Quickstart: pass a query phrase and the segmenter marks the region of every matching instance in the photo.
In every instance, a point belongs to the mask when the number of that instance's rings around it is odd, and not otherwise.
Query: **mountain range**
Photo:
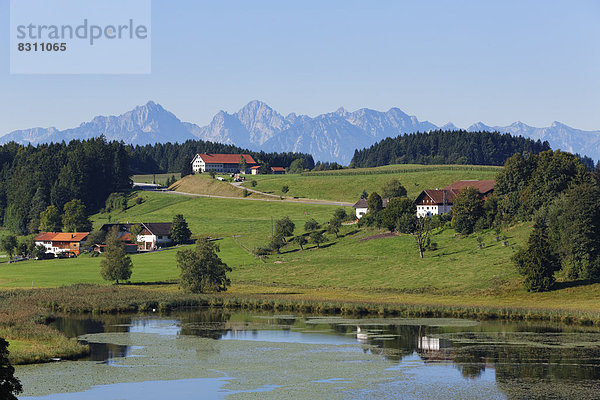
[[[103,135],[109,140],[115,140],[136,145],[152,144],[158,142],[182,142],[189,139],[199,139],[230,144],[249,149],[279,152],[290,151],[309,153],[318,161],[335,161],[345,165],[349,163],[355,150],[367,147],[382,139],[419,131],[423,132],[437,129],[450,130],[460,130],[452,122],[439,127],[428,121],[421,121],[397,108],[383,112],[364,108],[350,113],[344,109],[312,117],[293,113],[283,116],[261,101],[253,100],[234,114],[221,111],[215,115],[209,125],[201,127],[195,124],[181,121],[172,113],[152,101],[118,116],[99,116],[74,128],[59,130],[53,127],[17,130],[0,137],[0,144],[13,141],[23,144],[34,144],[84,139]],[[497,131],[549,142],[552,148],[586,155],[596,160],[600,160],[600,131],[582,131],[554,121],[550,127],[538,128],[519,122],[506,126],[489,126],[479,122],[467,127],[467,131]]]

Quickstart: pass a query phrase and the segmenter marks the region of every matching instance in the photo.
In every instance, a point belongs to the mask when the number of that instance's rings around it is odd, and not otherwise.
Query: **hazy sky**
[[[96,115],[120,114],[150,100],[156,101],[185,121],[206,125],[218,110],[234,112],[253,99],[263,100],[283,114],[294,112],[313,116],[343,107],[351,111],[364,107],[380,110],[398,107],[407,113],[440,125],[451,121],[462,128],[480,120],[489,125],[504,125],[519,120],[534,126],[549,126],[555,119],[580,129],[600,129],[600,1],[348,1],[282,1],[243,0],[237,1],[158,0],[152,1],[152,73],[148,75],[9,75],[9,0],[0,0],[0,135],[21,128],[56,126],[61,129],[76,126]]]

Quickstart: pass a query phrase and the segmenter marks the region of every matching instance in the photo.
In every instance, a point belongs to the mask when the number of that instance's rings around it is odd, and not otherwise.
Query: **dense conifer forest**
[[[83,141],[75,140],[67,144],[63,143],[43,144],[36,146],[25,146],[14,143],[10,143],[0,146],[0,219],[7,228],[19,235],[37,231],[40,214],[50,204],[62,211],[64,205],[74,199],[80,199],[89,211],[102,207],[109,194],[130,187],[129,168],[129,159],[125,146],[116,142],[107,142],[101,137]]]
[[[384,139],[368,148],[356,150],[350,165],[352,167],[374,167],[392,164],[459,164],[482,165],[503,165],[507,159],[516,153],[526,153],[537,154],[550,148],[549,143],[493,132],[446,131],[438,130],[425,133],[415,133]]]

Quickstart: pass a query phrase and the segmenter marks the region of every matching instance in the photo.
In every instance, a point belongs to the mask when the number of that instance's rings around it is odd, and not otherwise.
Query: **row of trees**
[[[40,213],[39,220],[39,228],[35,231],[46,232],[57,232],[63,230],[67,232],[89,232],[92,228],[92,224],[88,217],[87,208],[80,199],[73,199],[65,204],[63,208],[64,210],[62,214],[57,207],[53,205],[49,205],[45,210]]]
[[[304,225],[304,233],[296,235],[294,233],[296,226],[294,222],[287,216],[275,221],[274,231],[270,241],[267,246],[255,249],[255,254],[260,255],[270,254],[275,251],[279,253],[281,248],[291,243],[296,243],[303,251],[305,245],[312,243],[319,247],[328,241],[325,233],[333,234],[337,238],[342,226],[342,222],[348,220],[350,217],[343,208],[337,208],[334,212],[331,218],[326,224],[322,225],[313,218],[306,221]]]

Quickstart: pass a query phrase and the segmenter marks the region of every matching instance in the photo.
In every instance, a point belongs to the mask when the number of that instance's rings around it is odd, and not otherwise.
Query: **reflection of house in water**
[[[451,342],[443,339],[425,336],[419,336],[417,339],[417,352],[424,361],[442,361],[455,359],[452,350],[453,347]]]

